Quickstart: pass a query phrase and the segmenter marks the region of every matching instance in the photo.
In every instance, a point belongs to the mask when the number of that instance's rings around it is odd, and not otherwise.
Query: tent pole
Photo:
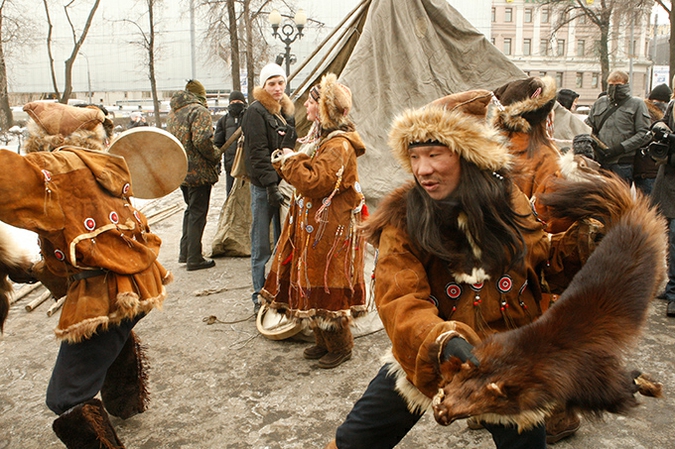
[[[360,9],[361,9],[373,0],[362,0],[362,2],[358,5],[349,13],[345,17],[333,30],[297,68],[293,72],[288,79],[289,83],[300,72],[323,47],[327,42],[329,40],[336,34],[349,19],[353,19],[352,16]],[[343,34],[347,31],[345,30]]]

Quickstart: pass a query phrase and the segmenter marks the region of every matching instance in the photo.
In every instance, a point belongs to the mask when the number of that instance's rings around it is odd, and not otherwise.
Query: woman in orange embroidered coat
[[[357,158],[366,152],[364,145],[347,116],[351,107],[351,93],[347,87],[338,83],[334,74],[325,75],[320,84],[312,88],[305,104],[308,118],[314,123],[300,150],[296,153],[289,149],[279,150],[272,155],[273,164],[279,175],[295,188],[289,212],[275,252],[272,266],[261,295],[271,307],[296,318],[308,319],[317,343],[303,351],[306,359],[319,359],[319,367],[332,368],[351,358],[353,338],[349,327],[352,319],[366,312],[363,271],[364,265],[364,242],[357,228],[364,216],[365,202],[358,179]]]
[[[553,143],[547,132],[547,122],[556,100],[556,92],[555,81],[549,77],[531,77],[523,80],[512,81],[496,89],[494,93],[501,104],[497,109],[493,118],[493,125],[499,129],[507,139],[509,151],[514,157],[512,171],[513,180],[519,188],[531,201],[536,216],[544,225],[546,231],[552,233],[565,231],[572,223],[564,220],[552,220],[543,204],[537,199],[548,190],[556,178],[562,177],[560,161],[561,155]]]

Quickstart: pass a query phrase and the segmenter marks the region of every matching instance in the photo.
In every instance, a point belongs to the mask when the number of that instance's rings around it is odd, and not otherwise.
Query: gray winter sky
[[[136,21],[147,30],[147,16],[141,16],[145,8],[144,2],[137,0],[102,0],[92,26],[75,64],[73,85],[76,92],[86,92],[90,83],[92,91],[120,91],[149,89],[145,51],[133,43],[141,40],[137,28],[121,20],[126,19]],[[157,82],[160,89],[182,89],[186,80],[192,77],[191,60],[189,0],[164,0],[162,9],[155,13],[160,46],[157,61]],[[12,53],[8,59],[9,92],[53,92],[46,47],[47,21],[41,0],[20,0],[21,5],[26,4],[38,29],[29,50]],[[326,26],[320,30],[309,25],[302,40],[293,44],[292,51],[301,60],[312,51],[339,22],[358,4],[361,0],[290,0],[305,11],[308,17],[323,22]],[[209,89],[230,89],[229,69],[222,62],[207,60],[204,39],[204,18],[196,16],[197,63],[196,76]],[[63,89],[64,62],[72,50],[73,41],[63,8],[64,0],[49,9],[54,28],[53,47],[57,79],[61,90]],[[484,32],[489,32],[490,0],[466,1],[450,0],[450,4],[455,6],[467,19]],[[79,0],[75,5],[82,5],[72,13],[73,20],[81,30],[93,0]],[[271,36],[271,28],[268,39],[278,53],[283,52],[283,44]],[[289,14],[290,10],[279,9],[284,14]]]

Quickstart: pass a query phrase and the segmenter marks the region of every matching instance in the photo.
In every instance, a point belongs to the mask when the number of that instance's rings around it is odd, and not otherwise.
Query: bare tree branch
[[[52,51],[52,40],[53,26],[50,15],[47,0],[43,0],[45,11],[47,17],[48,29],[46,41],[49,60],[51,76],[54,92],[56,97],[59,97],[60,95],[57,81],[55,71],[54,59]]]
[[[79,39],[77,38],[75,29],[68,13],[68,8],[76,1],[73,0],[63,7],[65,8],[67,18],[73,32],[74,46],[70,56],[65,62],[65,87],[63,95],[59,101],[66,104],[73,90],[72,83],[72,69],[77,56],[85,40],[97,9],[100,3],[100,0],[96,0],[90,11]]]

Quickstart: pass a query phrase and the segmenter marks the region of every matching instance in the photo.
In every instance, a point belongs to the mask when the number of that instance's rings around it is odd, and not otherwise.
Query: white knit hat
[[[260,87],[264,87],[265,82],[270,78],[278,76],[282,76],[285,82],[287,80],[285,72],[283,68],[277,64],[271,63],[265,66],[261,69],[260,76]]]

